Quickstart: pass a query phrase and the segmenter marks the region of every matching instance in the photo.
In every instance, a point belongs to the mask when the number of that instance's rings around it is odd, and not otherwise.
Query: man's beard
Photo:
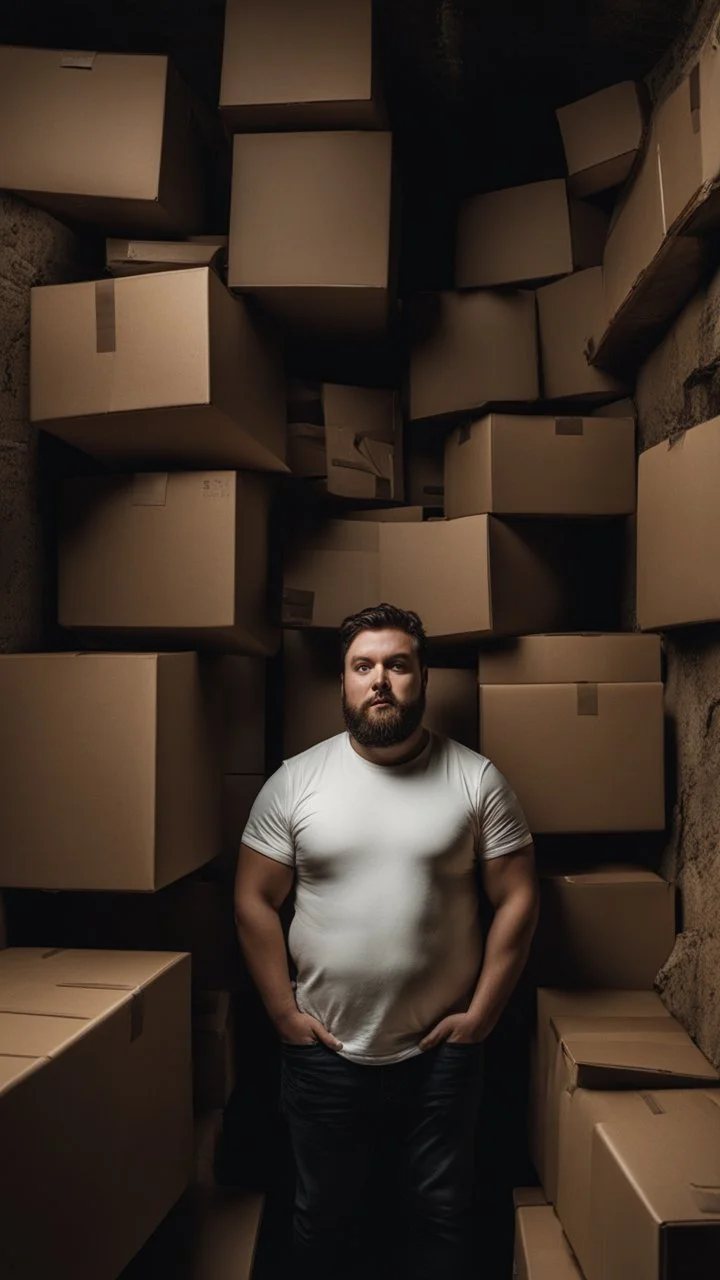
[[[360,745],[367,748],[378,748],[398,745],[410,737],[422,722],[427,698],[423,689],[418,697],[411,702],[401,703],[391,700],[391,705],[381,709],[373,709],[369,704],[359,708],[350,707],[344,693],[342,701],[344,718],[347,730]]]

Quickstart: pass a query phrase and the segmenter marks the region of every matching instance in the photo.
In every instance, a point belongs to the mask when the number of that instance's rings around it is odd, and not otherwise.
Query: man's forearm
[[[467,1012],[487,1036],[493,1029],[508,1002],[526,964],[537,922],[538,907],[536,898],[528,895],[527,900],[519,901],[510,900],[497,908],[487,937],[483,962],[479,978]]]
[[[273,907],[264,902],[258,901],[248,905],[242,912],[236,912],[236,924],[241,948],[250,974],[259,992],[269,1017],[275,1023],[288,1013],[296,1012],[297,1008],[291,984],[285,940],[279,914]]]

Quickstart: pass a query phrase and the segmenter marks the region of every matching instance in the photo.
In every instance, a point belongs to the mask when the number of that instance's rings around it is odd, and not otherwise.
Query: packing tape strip
[[[720,1186],[704,1186],[697,1184],[691,1183],[689,1185],[692,1197],[698,1209],[703,1213],[716,1214],[720,1214]]]
[[[135,473],[130,480],[130,505],[135,507],[140,506],[162,507],[166,505],[168,478],[168,473]]]
[[[61,52],[60,61],[61,68],[71,69],[92,70],[96,56],[96,52],[84,51],[68,51],[66,50]]]
[[[114,353],[116,349],[115,285],[115,280],[95,281],[96,349],[97,353]]]
[[[578,436],[584,436],[584,423],[582,418],[576,417],[555,418],[555,435]]]
[[[598,686],[596,682],[584,682],[576,684],[577,708],[577,715],[598,716]]]
[[[640,1096],[652,1113],[656,1115],[665,1114],[664,1109],[654,1094],[643,1091],[640,1091]]]
[[[700,70],[699,63],[696,63],[690,74],[689,83],[690,108],[692,129],[694,134],[699,134],[701,124],[700,115],[701,105],[700,82]]]
[[[282,594],[282,618],[284,623],[294,622],[311,624],[313,619],[315,593],[311,590],[284,587]]]

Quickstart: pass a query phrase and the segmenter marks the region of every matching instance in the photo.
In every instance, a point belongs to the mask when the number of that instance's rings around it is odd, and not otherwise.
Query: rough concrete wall
[[[28,421],[30,286],[57,283],[79,278],[81,247],[74,234],[52,218],[5,193],[0,193],[0,652],[32,650],[42,646],[43,589],[42,514],[39,507],[37,434]]]

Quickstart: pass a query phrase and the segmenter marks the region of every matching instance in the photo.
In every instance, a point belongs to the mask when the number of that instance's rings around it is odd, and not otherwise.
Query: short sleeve
[[[284,763],[265,783],[255,799],[241,838],[242,842],[250,848],[287,865],[295,866],[295,852],[290,819],[290,781],[287,769]]]
[[[480,780],[480,792],[478,800],[479,838],[479,858],[486,860],[512,852],[530,843],[533,838],[516,795],[503,775],[489,760]]]

